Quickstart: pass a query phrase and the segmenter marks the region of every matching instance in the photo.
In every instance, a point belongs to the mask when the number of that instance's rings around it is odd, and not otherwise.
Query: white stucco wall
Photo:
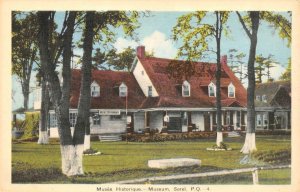
[[[136,66],[133,71],[133,74],[139,85],[143,92],[146,97],[148,97],[148,86],[152,86],[152,97],[157,97],[158,95],[158,94],[150,79],[140,61],[138,59]]]
[[[101,120],[101,125],[93,125],[91,128],[91,134],[103,134],[118,133],[122,133],[126,132],[126,117],[124,116],[123,115],[121,119],[113,120],[112,121],[109,115],[108,115],[102,115],[100,116]]]
[[[199,130],[203,131],[205,130],[204,125],[204,117],[202,112],[192,112],[191,115],[191,120],[193,124],[196,124],[196,127],[199,127]]]
[[[53,138],[59,138],[58,129],[57,127],[54,127],[50,128],[50,136],[48,137]],[[74,127],[71,127],[71,134],[73,137],[74,131]]]

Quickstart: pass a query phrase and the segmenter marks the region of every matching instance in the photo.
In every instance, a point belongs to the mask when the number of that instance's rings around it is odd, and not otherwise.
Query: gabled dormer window
[[[190,95],[190,83],[188,81],[184,81],[182,85],[182,96],[185,97],[189,97]]]
[[[216,95],[216,88],[215,84],[211,82],[208,86],[208,93],[209,97],[215,97]]]
[[[127,95],[127,85],[126,87],[125,83],[121,82],[123,83],[119,86],[119,96],[122,97],[126,97]]]
[[[228,97],[230,98],[234,98],[235,96],[235,88],[233,84],[231,82],[228,86]]]
[[[93,81],[93,83],[91,85],[91,97],[99,97],[100,95],[100,86],[96,83],[98,82]]]

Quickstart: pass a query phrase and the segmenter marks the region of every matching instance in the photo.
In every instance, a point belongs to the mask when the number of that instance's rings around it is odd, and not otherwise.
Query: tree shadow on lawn
[[[34,166],[27,163],[21,162],[17,162],[12,165],[12,183],[38,183],[48,181],[52,181],[54,180],[59,181],[68,180],[68,178],[61,173],[61,169],[55,167],[37,168],[32,167]],[[57,182],[60,183],[62,182]]]
[[[105,173],[90,172],[86,172],[83,176],[67,177],[61,173],[61,169],[55,167],[43,168],[35,168],[31,165],[27,163],[18,162],[18,163],[13,164],[12,171],[12,183],[79,183],[83,184],[84,183],[88,184],[97,183],[106,183],[124,180],[141,178],[146,177],[160,176],[171,175],[186,174],[204,172],[208,172],[220,170],[225,169],[223,168],[211,166],[200,166],[183,167],[163,169],[153,169],[149,168],[143,169],[127,169]]]

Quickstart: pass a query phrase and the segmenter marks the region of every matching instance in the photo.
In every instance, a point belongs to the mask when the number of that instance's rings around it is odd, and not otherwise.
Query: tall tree
[[[110,29],[115,28],[122,28],[125,35],[134,38],[135,36],[135,29],[139,27],[138,18],[140,14],[134,11],[133,12],[119,11],[105,11],[103,12],[96,12],[94,16],[95,17],[94,24],[93,42],[98,42],[102,48],[107,47],[111,43],[115,41],[116,34]],[[82,120],[85,122],[85,141],[84,149],[90,149],[90,132],[89,119],[89,115],[81,117],[86,119]],[[115,54],[110,51],[106,55],[104,61],[108,61],[110,56]],[[103,61],[102,54],[99,53],[97,60]],[[104,67],[105,63],[101,66]],[[90,91],[87,93],[90,94]],[[124,67],[125,69],[125,64]],[[78,116],[77,119],[78,121]]]
[[[279,32],[280,37],[287,40],[287,46],[290,46],[291,38],[291,25],[290,21],[280,14],[272,12],[265,11],[261,12],[255,11],[251,11],[243,18],[239,12],[236,12],[240,22],[242,24],[243,28],[248,36],[250,40],[250,46],[248,62],[248,77],[247,100],[247,131],[244,145],[240,151],[246,154],[251,153],[257,150],[255,140],[255,105],[254,101],[255,91],[255,72],[254,67],[256,54],[257,36],[259,25],[259,21],[262,20],[266,21],[271,24],[273,28]]]
[[[208,42],[212,37],[216,43],[216,51],[212,51],[216,54],[217,65],[215,74],[216,82],[216,100],[217,122],[217,136],[216,143],[219,147],[223,140],[222,131],[222,126],[221,95],[220,91],[221,67],[221,44],[222,32],[227,29],[223,27],[227,21],[229,16],[229,12],[220,11],[216,11],[212,14],[215,16],[215,24],[206,23],[204,20],[205,17],[209,16],[210,12],[198,11],[197,12],[184,15],[178,18],[176,26],[173,29],[173,39],[177,41],[179,37],[183,37],[183,45],[179,49],[178,56],[186,56],[188,60],[196,60],[201,58],[207,51],[211,51]],[[194,26],[190,23],[196,23],[196,26]],[[192,62],[187,62],[187,64],[192,64]]]
[[[90,101],[91,97],[90,93],[91,77],[92,57],[93,43],[94,38],[95,18],[95,12],[87,12],[85,18],[84,40],[83,41],[83,56],[81,72],[81,81],[80,94],[78,106],[78,113],[76,121],[73,139],[74,139],[75,145],[81,146],[85,143],[89,143],[86,149],[90,148],[90,124],[89,119]],[[84,145],[81,152],[82,153],[84,149]],[[80,158],[81,163],[82,165],[82,161]]]
[[[247,154],[257,150],[256,148],[255,137],[255,105],[254,101],[255,93],[255,70],[254,68],[256,52],[257,40],[257,36],[259,25],[259,12],[257,11],[252,11],[249,13],[250,21],[250,25],[251,25],[250,29],[247,27],[245,22],[239,12],[236,12],[243,27],[250,40],[250,47],[248,61],[248,78],[247,99],[247,130],[245,142],[243,147],[240,151]]]
[[[58,64],[64,62],[59,59],[60,58],[63,51],[64,51],[64,47],[63,42],[67,33],[66,34],[67,30],[68,19],[70,19],[68,10],[67,12],[66,10],[63,23],[60,32],[57,32],[57,25],[55,22],[55,12],[51,12],[49,16],[49,38],[48,42],[49,46],[49,60],[51,67],[52,65],[53,70],[55,70]],[[43,68],[39,65],[38,71],[37,78],[41,85],[41,90],[37,90],[42,92],[41,93],[41,101],[39,127],[39,137],[38,144],[47,144],[48,142],[48,135],[47,131],[48,119],[48,113],[50,106],[49,88],[48,83],[49,83],[45,77],[45,73]]]
[[[66,32],[63,43],[64,50],[63,59],[63,75],[64,81],[61,89],[59,78],[55,71],[55,67],[51,61],[51,53],[49,43],[50,20],[53,13],[48,11],[46,12],[41,11],[43,12],[38,12],[39,36],[39,49],[41,61],[41,68],[44,73],[44,77],[49,83],[50,95],[57,117],[58,130],[60,139],[62,162],[62,172],[67,175],[74,175],[83,173],[82,168],[82,163],[79,162],[82,157],[82,153],[77,149],[81,147],[78,147],[75,143],[71,135],[70,125],[69,118],[69,106],[70,84],[70,77],[71,75],[70,70],[71,52],[72,38],[74,30],[74,26],[76,14],[76,12],[70,12],[68,19]]]
[[[24,109],[26,110],[28,109],[28,105],[30,90],[30,82],[32,71],[39,60],[38,54],[38,50],[36,37],[38,32],[38,28],[36,24],[37,18],[34,13],[30,13],[26,14],[21,12],[13,12],[12,15],[12,73],[16,75],[21,83],[22,93],[24,98],[23,103]]]
[[[239,78],[239,79],[242,84],[243,80],[247,77],[247,72],[244,68],[244,59],[246,55],[245,54],[241,52],[239,54],[238,50],[234,49],[230,49],[228,53],[229,56],[228,61],[230,63],[230,67],[233,72],[240,77]]]
[[[254,68],[256,76],[256,83],[262,83],[262,79],[264,75],[265,76],[266,75],[265,70],[265,58],[261,55],[257,55],[255,59],[256,65]]]

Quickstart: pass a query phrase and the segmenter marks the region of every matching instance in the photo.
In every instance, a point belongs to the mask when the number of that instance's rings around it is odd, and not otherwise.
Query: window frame
[[[263,126],[267,126],[269,122],[268,121],[268,116],[265,112],[263,115],[262,122]]]
[[[228,98],[235,98],[235,87],[231,82],[228,86]],[[229,96],[232,95],[230,94],[233,93],[233,96]],[[231,88],[232,90],[232,92],[230,90]]]
[[[125,83],[123,81],[119,87],[119,97],[127,97],[128,95],[128,89]],[[125,90],[122,90],[123,89]]]
[[[57,127],[57,120],[56,113],[49,113],[49,118],[50,128],[53,127]]]
[[[182,85],[182,96],[185,97],[190,97],[191,92],[190,89],[190,83],[189,82],[185,80]],[[188,94],[184,94],[187,92],[188,92]]]
[[[256,117],[256,125],[258,126],[262,126],[263,124],[262,125],[263,122],[262,121],[261,114],[257,114]]]
[[[90,87],[91,87],[91,97],[94,97],[92,98],[96,97],[100,97],[100,92],[101,94],[100,90],[101,92],[100,86],[97,82],[93,81]]]
[[[208,96],[211,97],[216,97],[216,87],[214,83],[212,81],[208,86]],[[210,88],[214,89],[213,90],[213,95],[211,95],[211,92]]]
[[[98,112],[91,112],[91,114],[93,126],[96,125],[97,126],[101,126],[101,114],[100,116]],[[94,119],[97,117],[98,117],[98,119]]]

